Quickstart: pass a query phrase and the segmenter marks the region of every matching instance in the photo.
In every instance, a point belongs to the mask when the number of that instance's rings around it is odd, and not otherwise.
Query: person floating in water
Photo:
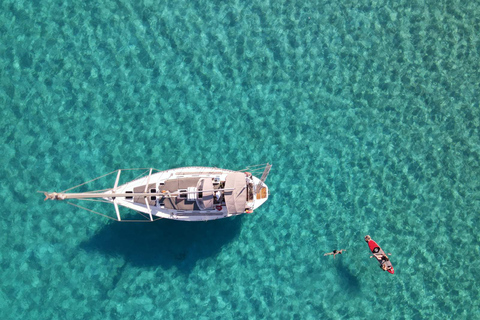
[[[339,254],[343,254],[341,253],[346,251],[346,249],[342,249],[340,250],[333,250],[332,252],[326,253],[325,252],[324,256],[333,255],[334,257],[335,260],[335,255]]]

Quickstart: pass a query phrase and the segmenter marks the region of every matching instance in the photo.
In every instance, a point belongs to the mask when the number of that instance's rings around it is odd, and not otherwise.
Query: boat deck
[[[189,200],[186,198],[176,197],[172,198],[168,197],[159,197],[158,202],[163,204],[165,208],[169,209],[190,211],[201,211],[195,200]],[[167,191],[171,193],[177,192],[178,190],[187,189],[190,187],[196,187],[198,182],[202,178],[198,177],[190,177],[188,178],[182,178],[170,179],[159,185],[159,191]],[[145,185],[144,185],[134,188],[134,193],[143,193],[145,189]],[[145,204],[145,197],[134,197],[134,202],[142,204]],[[156,206],[156,199],[152,200],[150,196],[149,201],[149,206]],[[156,188],[156,184],[149,184],[147,191],[151,190]],[[215,183],[214,189],[219,189],[220,185]],[[219,212],[215,210],[215,214],[223,214],[221,213],[216,213]],[[219,204],[215,198],[215,203]],[[222,198],[220,202],[222,204]]]

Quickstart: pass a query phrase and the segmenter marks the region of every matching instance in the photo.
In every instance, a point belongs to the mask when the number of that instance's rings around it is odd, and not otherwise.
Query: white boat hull
[[[46,198],[55,200],[76,199],[103,198],[104,201],[114,204],[117,216],[117,220],[122,221],[119,207],[125,207],[141,213],[151,221],[163,218],[184,221],[205,221],[221,219],[247,213],[251,213],[262,205],[268,200],[269,190],[266,184],[258,178],[249,173],[211,167],[183,167],[169,170],[153,172],[151,168],[149,174],[124,184],[118,185],[121,170],[119,170],[114,188],[102,193],[46,193]]]

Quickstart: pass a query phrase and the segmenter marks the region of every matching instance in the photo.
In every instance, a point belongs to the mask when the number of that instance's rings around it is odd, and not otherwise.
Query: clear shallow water
[[[149,318],[224,319],[279,318],[283,319],[372,318],[380,314],[400,318],[475,318],[479,311],[479,236],[479,156],[480,8],[475,1],[305,2],[161,2],[36,2],[2,1],[0,15],[0,95],[2,139],[1,178],[2,205],[0,267],[0,315],[2,319],[102,319]],[[188,224],[162,220],[154,224],[117,224],[61,203],[44,202],[36,190],[61,190],[119,168],[152,166],[161,169],[191,165],[214,166],[236,169],[268,161],[275,164],[268,179],[272,195],[268,203],[252,215],[209,223]],[[391,256],[397,274],[384,274],[370,258],[363,236],[369,233]],[[347,253],[333,260],[325,252],[346,247]]]

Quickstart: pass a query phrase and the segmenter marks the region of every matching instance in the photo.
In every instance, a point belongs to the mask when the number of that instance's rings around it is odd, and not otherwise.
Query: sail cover
[[[224,192],[227,209],[229,214],[239,214],[244,212],[246,203],[247,195],[245,174],[241,172],[234,172],[236,173],[231,173],[226,176],[225,189],[229,189],[233,188],[233,190],[227,190]]]
[[[213,186],[212,179],[210,178],[203,178],[198,181],[197,188],[198,192],[202,192],[203,194],[202,198],[197,198],[197,203],[201,210],[206,210],[213,209],[213,203],[214,205],[213,196]],[[209,191],[204,191],[202,190],[211,190]]]

